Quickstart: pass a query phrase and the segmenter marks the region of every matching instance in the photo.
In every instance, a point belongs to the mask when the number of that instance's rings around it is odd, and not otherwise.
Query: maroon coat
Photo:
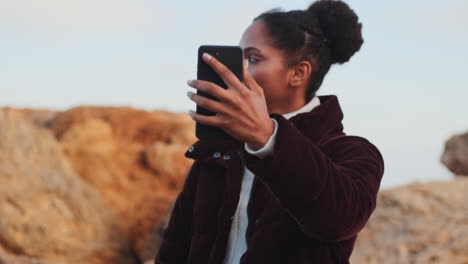
[[[162,264],[186,263],[215,264],[222,263],[226,250],[231,224],[239,198],[244,164],[255,176],[248,208],[247,250],[241,259],[241,264],[286,263],[290,264],[301,263],[348,263],[358,232],[363,228],[376,206],[376,198],[384,168],[383,159],[377,148],[364,138],[344,135],[342,122],[343,115],[336,96],[319,96],[321,104],[310,112],[299,114],[288,120],[277,114],[270,115],[279,122],[274,154],[261,159],[247,153],[242,143],[231,141],[199,141],[189,148],[186,156],[195,160],[183,188],[176,201],[174,209],[155,263]]]

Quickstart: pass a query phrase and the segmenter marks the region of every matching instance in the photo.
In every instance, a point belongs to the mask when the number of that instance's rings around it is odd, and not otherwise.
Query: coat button
[[[234,218],[234,216],[231,216],[230,220],[231,218],[231,222]]]
[[[228,155],[226,155],[224,156],[223,157],[224,160],[229,160],[230,158],[230,156]]]
[[[193,152],[195,148],[194,146],[189,146],[191,147],[187,150],[190,152]]]
[[[255,222],[256,226],[260,221],[260,219],[256,219]]]
[[[218,158],[222,155],[218,152],[217,152],[213,154],[214,159],[215,158]]]

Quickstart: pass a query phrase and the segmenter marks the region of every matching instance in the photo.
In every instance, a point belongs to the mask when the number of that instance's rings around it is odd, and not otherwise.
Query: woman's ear
[[[301,62],[292,68],[292,71],[289,80],[289,86],[292,87],[300,87],[308,83],[308,81],[312,73],[312,66],[310,62],[306,61],[301,61]]]

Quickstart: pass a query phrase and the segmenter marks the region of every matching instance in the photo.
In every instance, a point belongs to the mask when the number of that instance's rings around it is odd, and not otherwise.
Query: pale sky
[[[101,0],[0,0],[0,106],[43,108],[63,110],[79,105],[128,106],[149,110],[164,109],[179,112],[185,112],[196,107],[184,94],[190,90],[185,81],[196,77],[196,53],[199,45],[206,44],[237,45],[244,30],[258,14],[275,7],[280,7],[286,10],[306,8],[312,1],[282,0],[199,1]],[[332,67],[319,91],[318,95],[337,94],[343,109],[345,130],[348,134],[366,137],[380,149],[384,157],[386,168],[382,187],[387,188],[418,181],[450,179],[453,175],[439,163],[445,140],[454,134],[468,131],[468,120],[465,115],[468,109],[468,75],[465,68],[468,57],[468,2],[460,0],[424,0],[368,1],[348,0],[348,4],[354,9],[363,25],[364,45],[347,64]]]

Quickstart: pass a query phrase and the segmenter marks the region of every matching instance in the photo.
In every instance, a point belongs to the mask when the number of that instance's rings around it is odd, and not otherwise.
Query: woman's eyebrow
[[[255,51],[260,52],[260,50],[254,47],[248,47],[244,49],[244,52]]]

